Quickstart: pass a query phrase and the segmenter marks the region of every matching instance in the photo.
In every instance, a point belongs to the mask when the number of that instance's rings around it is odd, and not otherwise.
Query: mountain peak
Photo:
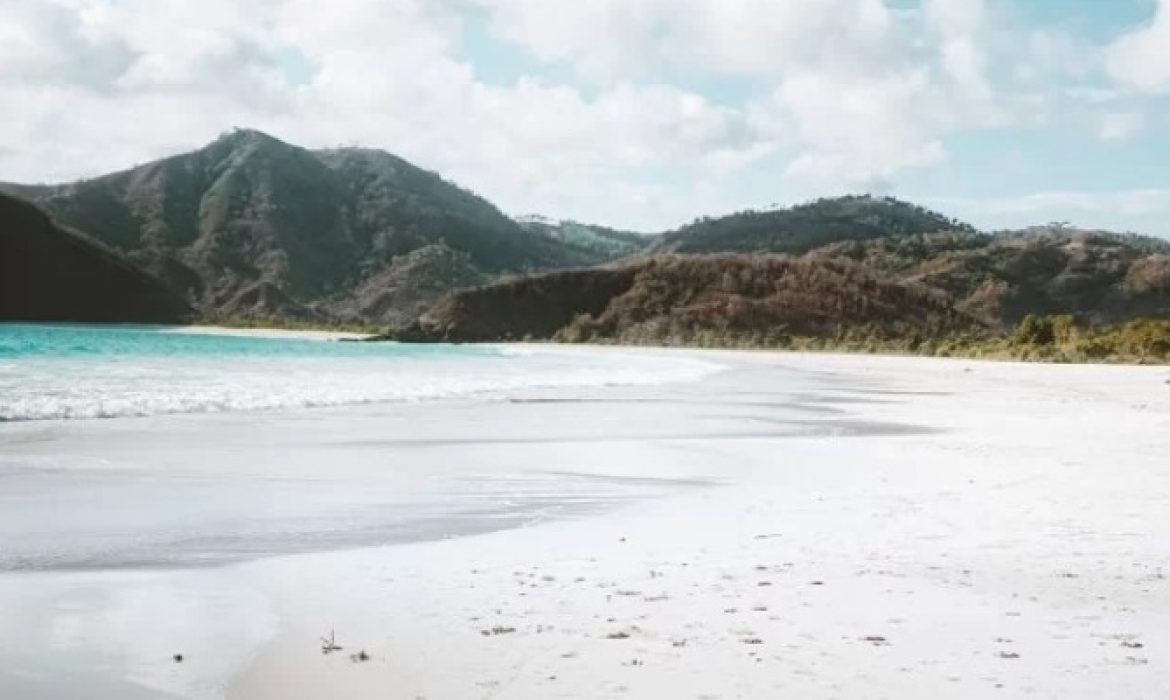
[[[369,149],[307,150],[254,129],[234,129],[197,150],[65,187],[25,188],[27,196],[65,224],[81,230],[139,264],[191,302],[205,318],[315,315],[322,318],[350,317],[360,313],[377,313],[362,319],[382,322],[415,312],[458,280],[479,281],[483,276],[586,264],[610,259],[610,253],[570,245],[550,236],[533,236],[485,200],[391,154]],[[358,305],[349,292],[411,273],[423,280],[407,294],[375,295],[377,305]],[[407,256],[420,249],[442,245],[458,254],[451,265],[413,265]]]
[[[242,128],[238,127],[226,132],[222,133],[215,141],[236,144],[265,143],[274,143],[288,146],[288,144],[260,130],[249,128]]]
[[[237,128],[231,131],[223,133],[209,144],[198,151],[205,153],[209,152],[223,155],[231,153],[286,152],[301,151],[302,149],[256,129],[244,128]]]

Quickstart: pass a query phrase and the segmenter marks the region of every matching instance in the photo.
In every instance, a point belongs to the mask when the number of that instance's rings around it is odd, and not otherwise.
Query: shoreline
[[[462,345],[537,350],[550,348],[569,351],[579,348],[586,351],[611,349],[641,352],[669,351],[683,353],[761,355],[784,355],[842,356],[903,358],[1020,364],[1094,366],[1170,367],[1170,360],[1154,357],[1109,356],[1093,359],[1040,354],[1024,357],[1002,349],[989,349],[985,352],[959,351],[940,354],[932,352],[921,353],[899,348],[897,343],[869,348],[848,349],[847,344],[831,343],[822,339],[807,338],[808,343],[797,346],[670,344],[640,344],[606,340],[575,343],[559,341],[478,341],[472,342],[440,341],[421,343],[397,341],[376,332],[365,333],[339,330],[248,327],[190,324],[186,325],[158,325],[164,332],[171,333],[269,339],[336,341],[369,341],[410,344]],[[117,326],[121,324],[79,323],[90,326]],[[70,324],[74,322],[22,322],[18,323]],[[948,342],[953,339],[941,338],[936,342]],[[151,326],[155,324],[132,324]]]
[[[164,332],[201,335],[208,335],[281,339],[291,339],[335,341],[365,340],[375,335],[340,331],[266,328],[239,328],[226,326],[204,325],[186,325],[170,327]]]
[[[1170,505],[1170,470],[1160,463],[1170,440],[1154,426],[1170,427],[1165,368],[1035,366],[1016,364],[813,355],[752,360],[751,366],[776,362],[847,380],[821,404],[862,419],[931,425],[940,433],[903,436],[749,438],[722,442],[696,437],[689,448],[716,459],[725,484],[637,504],[607,515],[455,540],[256,563],[267,581],[297,581],[297,591],[282,586],[281,631],[233,682],[228,697],[312,697],[328,692],[348,697],[570,697],[983,696],[1150,697],[1169,692],[1170,607],[1159,593],[1161,567],[1170,565],[1170,548],[1156,538]],[[1116,411],[1103,440],[1086,443],[1084,425],[1106,407]],[[329,626],[346,650],[325,656],[307,641]],[[1136,483],[1113,482],[1118,459]],[[347,657],[361,650],[371,659],[357,664]]]
[[[349,509],[359,493],[380,509],[379,488],[392,495],[438,475],[433,494],[511,507],[526,500],[540,507],[503,529],[461,534],[453,519],[420,541],[287,554],[203,569],[71,571],[0,575],[0,631],[29,645],[8,660],[24,673],[53,675],[53,663],[123,669],[124,686],[102,678],[83,679],[91,697],[310,698],[619,697],[936,696],[1155,697],[1170,693],[1170,604],[1160,571],[1170,571],[1170,545],[1157,535],[1170,526],[1170,372],[1164,367],[1049,365],[913,357],[620,348],[620,352],[682,354],[726,365],[724,371],[689,382],[649,386],[523,390],[492,400],[288,412],[268,427],[256,416],[148,419],[138,429],[157,437],[159,449],[139,456],[147,463],[214,435],[218,448],[239,456],[181,479],[303,484],[307,494],[352,483],[334,499]],[[92,432],[137,456],[143,445],[120,442],[102,425]],[[332,630],[343,650],[323,655],[318,639]],[[583,511],[557,510],[558,503],[594,503]],[[98,451],[117,464],[121,452]]]

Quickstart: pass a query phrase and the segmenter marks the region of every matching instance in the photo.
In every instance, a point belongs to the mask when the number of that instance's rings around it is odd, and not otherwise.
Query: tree
[[[1027,314],[1017,326],[1013,334],[1013,343],[1024,345],[1050,345],[1054,343],[1056,336],[1051,319],[1038,317],[1032,314]]]

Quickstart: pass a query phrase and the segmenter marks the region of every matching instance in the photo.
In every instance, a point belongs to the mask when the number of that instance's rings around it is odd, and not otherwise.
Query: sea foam
[[[522,389],[647,384],[692,380],[718,368],[706,361],[618,352],[590,353],[480,346],[418,346],[383,343],[342,343],[292,339],[182,335],[148,328],[0,324],[0,421],[79,419],[350,405],[380,402],[415,401],[477,395],[498,395]]]

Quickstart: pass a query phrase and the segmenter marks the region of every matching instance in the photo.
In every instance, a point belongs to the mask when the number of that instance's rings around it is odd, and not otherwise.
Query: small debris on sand
[[[611,633],[606,635],[606,638],[613,640],[627,639],[631,636],[629,633],[622,631]]]
[[[328,638],[323,637],[321,638],[322,646],[322,654],[329,654],[333,652],[342,650],[341,646],[336,644],[335,639],[335,634],[332,629]]]
[[[174,663],[182,663],[184,659],[183,655],[178,653],[177,653],[172,656]]]
[[[507,626],[495,626],[489,629],[485,629],[481,630],[481,635],[486,636],[495,636],[514,633],[517,630],[513,627]]]

